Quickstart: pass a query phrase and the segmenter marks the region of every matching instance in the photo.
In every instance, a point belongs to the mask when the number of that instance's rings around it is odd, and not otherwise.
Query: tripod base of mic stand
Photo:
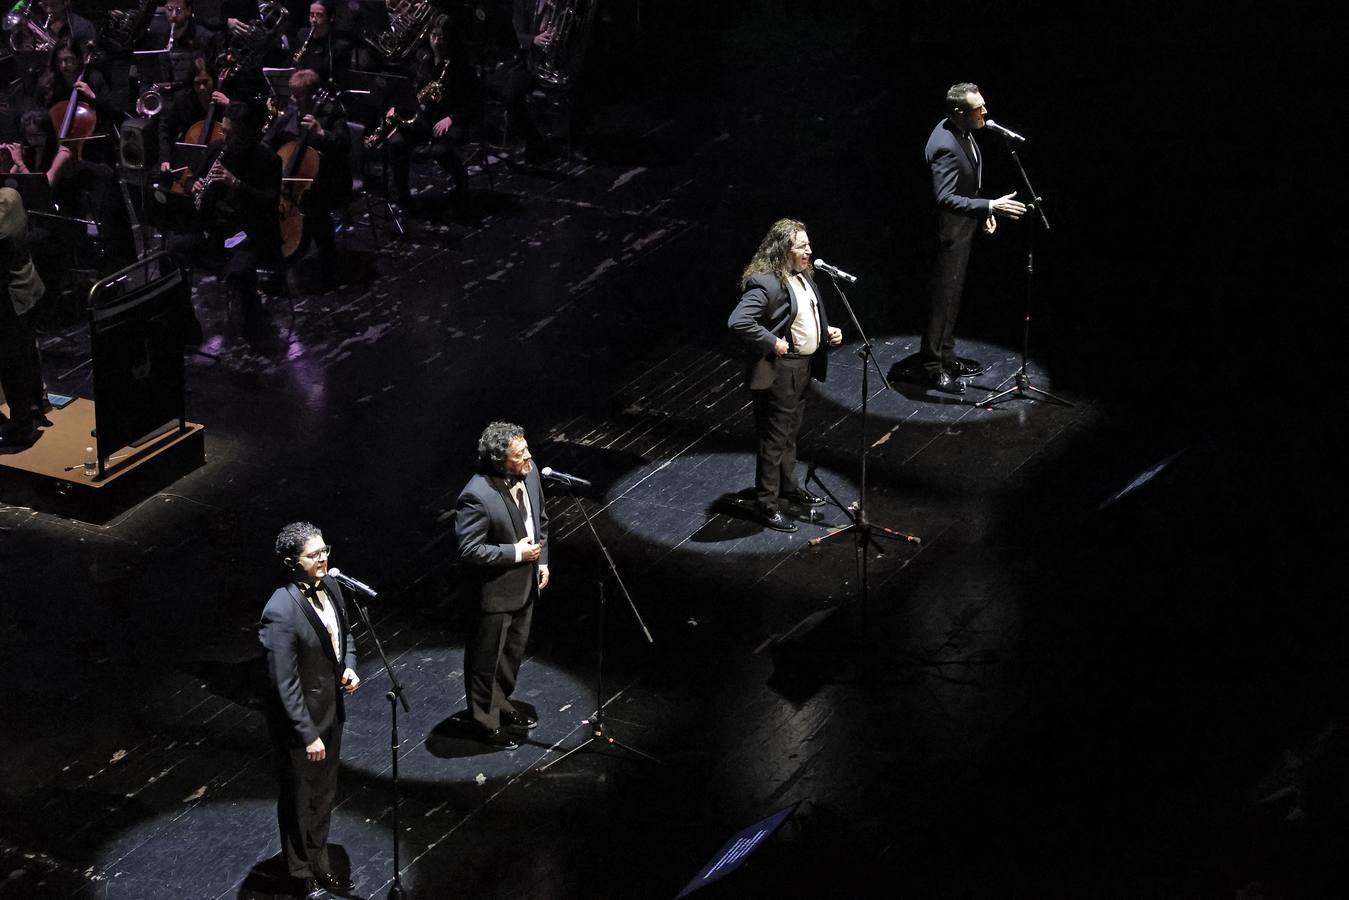
[[[591,736],[575,747],[567,751],[563,755],[543,766],[537,771],[541,773],[587,747],[596,743],[606,746],[613,746],[637,756],[649,762],[661,764],[661,760],[636,748],[622,742],[608,734],[602,721],[595,720],[590,723],[592,727]]]
[[[1040,388],[1035,387],[1031,382],[1029,374],[1023,370],[1016,374],[1014,386],[991,395],[975,404],[980,407],[987,407],[1000,400],[1010,396],[1019,399],[1026,399],[1033,400],[1046,399],[1073,408],[1075,404]]]
[[[914,544],[920,544],[922,540],[918,536],[902,532],[883,526],[868,523],[865,526],[856,522],[852,522],[830,530],[823,535],[809,540],[808,545],[816,546],[830,539],[865,528],[868,538],[874,535],[879,535],[897,541],[904,541]]]

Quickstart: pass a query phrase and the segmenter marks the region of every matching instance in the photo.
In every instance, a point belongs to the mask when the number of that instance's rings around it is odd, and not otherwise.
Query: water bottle
[[[83,466],[83,474],[88,477],[93,477],[97,475],[97,456],[94,447],[85,447]]]

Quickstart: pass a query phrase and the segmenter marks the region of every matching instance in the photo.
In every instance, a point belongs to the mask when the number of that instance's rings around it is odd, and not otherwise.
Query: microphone
[[[572,475],[554,470],[550,467],[544,466],[541,471],[541,475],[546,478],[567,486],[592,487],[592,483],[585,479]]]
[[[1022,143],[1026,141],[1025,137],[997,123],[992,118],[985,119],[984,128],[991,130],[1008,140],[1013,142]]]
[[[339,568],[329,568],[327,574],[335,579],[340,584],[345,587],[364,594],[372,598],[379,596],[375,590],[362,582],[341,572]]]
[[[843,280],[850,283],[856,283],[857,277],[830,264],[819,258],[812,261],[812,264],[815,268],[824,272],[829,275]]]

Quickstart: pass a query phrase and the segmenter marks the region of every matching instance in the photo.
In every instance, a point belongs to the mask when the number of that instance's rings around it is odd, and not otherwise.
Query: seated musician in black
[[[225,142],[215,165],[193,185],[194,196],[198,196],[203,228],[216,246],[241,229],[246,237],[228,256],[223,277],[228,300],[238,302],[242,311],[244,335],[251,340],[257,337],[261,307],[257,286],[257,269],[280,266],[280,242],[277,213],[281,178],[280,158],[260,141],[261,117],[254,106],[235,101],[228,106],[223,123]]]
[[[198,122],[205,122],[214,105],[214,122],[221,122],[231,99],[216,88],[216,80],[212,66],[205,58],[199,56],[194,59],[192,81],[189,89],[180,88],[174,91],[173,98],[160,116],[158,131],[160,170],[167,173],[172,167],[172,154],[175,143],[184,141],[190,128]],[[210,144],[209,136],[202,136],[201,143]]]
[[[69,146],[59,145],[47,110],[36,106],[24,113],[20,120],[19,131],[21,142],[0,145],[0,170],[8,162],[8,171],[20,174],[45,173],[49,184],[54,186],[60,178],[65,168],[74,158]]]
[[[454,182],[456,199],[467,197],[468,177],[464,163],[455,146],[455,118],[450,109],[465,105],[465,75],[457,64],[462,55],[450,53],[448,36],[449,18],[441,15],[428,36],[428,44],[424,52],[418,55],[414,75],[421,101],[415,110],[387,110],[386,115],[394,115],[403,120],[414,118],[409,124],[401,124],[387,139],[388,167],[392,182],[391,196],[395,202],[406,203],[410,198],[409,179],[410,157],[415,148],[429,142],[431,155],[438,165]]]
[[[275,152],[289,158],[288,149],[305,134],[305,144],[322,154],[318,175],[304,196],[304,242],[313,241],[323,259],[332,259],[335,253],[331,209],[351,193],[350,134],[341,105],[319,90],[320,77],[313,70],[299,69],[290,75],[291,104],[273,120],[262,141]]]
[[[225,22],[225,29],[217,40],[221,54],[231,48],[236,52],[260,40],[265,43],[259,65],[249,69],[238,68],[219,86],[231,96],[250,103],[271,94],[271,89],[261,72],[261,68],[293,68],[292,53],[285,33],[279,31],[269,37],[260,34],[258,29],[265,29],[267,23],[262,22],[260,4],[255,0],[224,0],[221,6],[221,14]]]
[[[329,87],[346,85],[350,67],[351,47],[348,42],[336,36],[333,27],[334,0],[315,0],[308,7],[308,27],[300,30],[296,37],[296,49],[292,62],[296,68],[310,69],[318,73],[322,86]]]
[[[166,0],[163,8],[165,17],[155,17],[141,39],[136,50],[169,50],[169,66],[172,81],[181,84],[189,83],[193,69],[193,60],[200,55],[213,60],[222,48],[214,32],[193,18],[191,0]]]
[[[59,142],[62,104],[68,112],[71,96],[75,97],[78,104],[92,108],[97,120],[91,134],[84,138],[70,138],[76,133],[73,126],[66,143],[73,158],[61,166],[52,183],[57,204],[64,215],[93,219],[98,225],[103,248],[109,257],[104,268],[111,271],[134,260],[136,254],[129,213],[121,192],[116,169],[118,154],[115,127],[123,121],[124,115],[105,79],[97,70],[85,64],[85,58],[73,41],[64,37],[53,46],[48,70],[40,77],[37,89],[38,106],[49,116],[53,137]]]
[[[49,33],[58,40],[69,37],[81,46],[88,46],[96,43],[97,37],[96,28],[92,22],[74,12],[68,0],[46,0],[45,5],[48,16],[45,26]]]

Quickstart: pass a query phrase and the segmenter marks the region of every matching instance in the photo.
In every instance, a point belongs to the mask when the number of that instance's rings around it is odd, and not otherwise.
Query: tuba
[[[235,35],[231,33],[225,50],[216,60],[217,84],[223,84],[240,71],[251,71],[259,68],[269,47],[283,32],[288,24],[289,12],[283,4],[272,0],[262,0],[258,5],[259,19],[255,26],[245,35]]]
[[[163,0],[142,0],[137,10],[113,9],[108,11],[106,22],[100,32],[100,44],[115,52],[129,53],[139,41],[149,25],[157,6],[161,4]]]
[[[403,61],[409,56],[417,45],[432,29],[437,19],[437,12],[428,0],[385,0],[389,23],[388,30],[371,37],[366,35],[365,40],[388,62],[394,63]]]
[[[531,72],[545,85],[566,89],[580,72],[597,8],[597,0],[539,0],[534,22],[534,40],[529,50],[528,63]]]
[[[8,40],[11,48],[16,52],[34,51],[41,52],[49,52],[56,43],[56,37],[50,33],[48,26],[51,16],[47,14],[42,16],[43,21],[39,23],[33,0],[21,0],[3,17],[3,29],[9,33]]]

